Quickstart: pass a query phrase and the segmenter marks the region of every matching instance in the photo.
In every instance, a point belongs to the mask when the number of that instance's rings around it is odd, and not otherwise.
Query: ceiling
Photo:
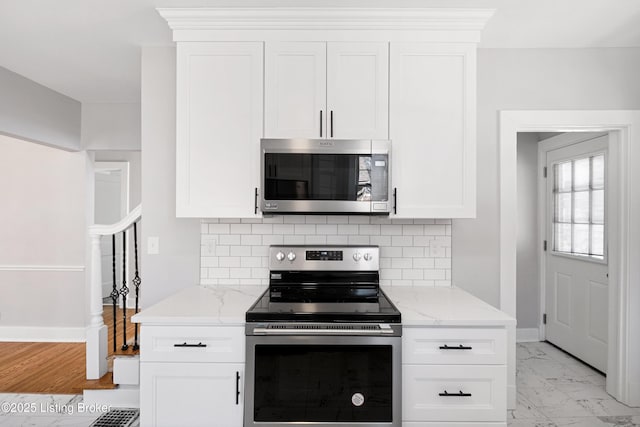
[[[155,11],[155,7],[202,7],[220,4],[219,0],[0,0],[0,65],[50,88],[82,102],[140,102],[140,46],[171,45],[171,34],[166,23]],[[640,0],[402,0],[402,4],[410,6],[496,8],[496,14],[488,21],[480,48],[576,48],[599,47],[640,47]],[[338,4],[340,0],[286,0],[297,6]],[[370,7],[376,0],[359,0],[363,6]],[[260,5],[260,0],[244,0],[244,4]],[[231,4],[240,4],[238,0]]]

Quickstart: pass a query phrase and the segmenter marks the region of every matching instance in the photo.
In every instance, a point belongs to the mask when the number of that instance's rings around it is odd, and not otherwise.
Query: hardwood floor
[[[0,342],[0,393],[38,393],[61,394],[79,394],[84,389],[106,389],[114,387],[111,372],[98,380],[85,380],[85,343],[38,343],[16,342]],[[129,344],[129,349],[125,351],[121,350],[122,340],[122,311],[118,309],[117,326],[117,351],[113,353],[113,314],[110,306],[104,306],[103,320],[109,329],[108,349],[110,370],[113,356],[123,354],[130,355],[139,353],[132,349],[134,333],[134,326],[129,320],[135,310],[127,310],[127,340]]]

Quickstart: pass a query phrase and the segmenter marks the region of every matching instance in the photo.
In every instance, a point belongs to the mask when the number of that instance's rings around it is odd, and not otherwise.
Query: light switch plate
[[[159,254],[159,237],[155,236],[151,237],[148,237],[147,244],[147,252],[150,256],[151,255]]]

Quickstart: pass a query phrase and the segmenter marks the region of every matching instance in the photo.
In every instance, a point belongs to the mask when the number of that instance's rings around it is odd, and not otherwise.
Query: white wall
[[[64,151],[0,135],[0,169],[3,177],[0,181],[0,198],[2,205],[0,212],[0,307],[0,339],[10,338],[15,331],[28,334],[32,337],[48,337],[48,328],[68,328],[67,332],[60,330],[55,332],[57,338],[67,333],[67,338],[77,333],[83,336],[85,321],[85,308],[84,273],[86,241],[85,202],[86,198],[85,169],[88,161],[85,153]]]
[[[82,103],[82,123],[81,138],[83,148],[89,150],[140,150],[141,144],[141,131],[140,127],[141,107],[139,103]]]
[[[453,220],[454,231],[452,245],[453,271],[453,284],[463,288],[495,306],[499,307],[499,244],[498,129],[498,112],[502,110],[623,109],[640,109],[640,49],[632,48],[614,49],[479,49],[478,54],[478,155],[477,218],[468,220]]]
[[[516,309],[518,328],[539,328],[539,269],[538,250],[542,240],[538,235],[538,183],[537,179],[538,165],[538,133],[518,133],[517,140],[517,191],[518,195],[517,206],[518,217],[517,222],[517,271],[516,284],[517,305]]]
[[[25,140],[32,141],[69,150],[78,150],[82,147],[80,141],[81,125],[81,103],[23,77],[4,68],[0,67],[0,134],[12,136]]]
[[[147,307],[182,288],[195,285],[199,282],[200,240],[200,220],[175,219],[175,145],[176,133],[175,122],[176,116],[175,107],[176,67],[175,48],[159,47],[145,47],[142,52],[142,162],[145,166],[142,170],[143,227],[142,234],[142,280],[141,295],[143,306]],[[146,243],[149,236],[159,236],[160,254],[150,256],[146,251]]]

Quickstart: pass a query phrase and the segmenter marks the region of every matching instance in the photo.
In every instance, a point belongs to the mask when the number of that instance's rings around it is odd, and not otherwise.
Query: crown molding
[[[157,8],[158,13],[166,20],[173,31],[204,30],[388,30],[429,31],[481,31],[494,13],[495,9],[463,9],[387,7],[383,8],[314,7],[220,7],[218,8]]]

